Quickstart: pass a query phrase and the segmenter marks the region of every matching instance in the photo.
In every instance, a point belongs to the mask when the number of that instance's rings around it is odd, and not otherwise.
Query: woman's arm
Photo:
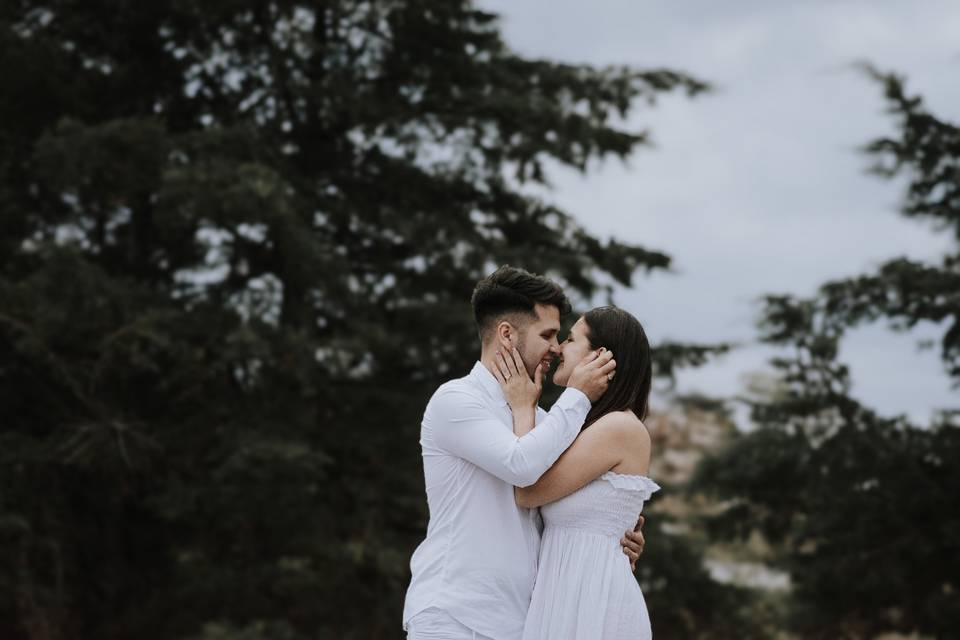
[[[605,415],[587,429],[581,432],[573,443],[535,484],[524,488],[515,487],[516,502],[520,507],[531,508],[552,502],[572,493],[616,466],[624,460],[625,455],[633,455],[637,450],[637,444],[631,441],[631,431],[636,428],[636,418],[619,412]]]
[[[508,357],[504,356],[500,351],[496,352],[494,359],[495,369],[493,373],[504,393],[513,416],[513,432],[518,439],[531,431],[535,425],[538,402],[542,390],[543,366],[538,364],[533,380],[529,379],[518,350],[514,347]]]
[[[432,443],[444,451],[471,463],[512,485],[527,486],[533,484],[550,467],[577,436],[590,407],[588,399],[581,395],[561,396],[548,415],[536,429],[519,438],[505,427],[502,416],[496,414],[480,390],[468,388],[463,385],[446,385],[438,390],[428,404],[423,421],[423,431],[432,439]]]

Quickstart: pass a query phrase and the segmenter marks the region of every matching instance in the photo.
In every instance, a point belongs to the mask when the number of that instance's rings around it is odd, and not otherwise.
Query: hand
[[[571,374],[567,386],[580,390],[593,402],[600,398],[606,390],[615,371],[616,363],[611,352],[601,347],[597,352],[591,352],[577,365]]]
[[[623,552],[630,560],[631,570],[635,572],[637,560],[642,553],[645,545],[645,539],[643,535],[642,530],[645,520],[644,516],[640,515],[636,526],[633,531],[627,531],[624,538],[622,538],[620,542]]]
[[[543,370],[542,363],[538,364],[533,381],[528,375],[519,352],[515,347],[509,355],[505,357],[499,350],[494,357],[496,368],[494,374],[500,384],[508,403],[513,411],[525,409],[535,409],[542,390]]]

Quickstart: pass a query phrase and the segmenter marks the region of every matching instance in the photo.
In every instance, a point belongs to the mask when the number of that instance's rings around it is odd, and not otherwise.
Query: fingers
[[[621,544],[623,553],[629,558],[632,566],[634,566],[639,557],[640,553],[635,550],[629,546],[629,542],[625,539],[621,539]]]
[[[492,372],[494,376],[501,385],[506,382],[504,377],[502,373],[499,369],[500,368],[495,366],[493,372]]]
[[[642,533],[631,531],[627,531],[621,543],[627,548],[633,551],[638,555],[642,553],[643,547],[645,541]]]
[[[638,528],[633,531],[629,531],[625,532],[625,538],[633,544],[630,546],[637,548],[638,551],[642,552],[642,548],[645,543],[645,539],[643,534]]]
[[[621,541],[625,554],[629,551],[628,555],[635,559],[639,557],[644,552],[645,540],[643,534],[637,528],[636,530],[625,532],[625,536]]]
[[[535,371],[534,378],[534,382],[538,389],[542,387],[543,375],[543,371],[544,367],[543,363],[539,363]]]
[[[616,361],[612,359],[612,353],[610,358],[600,367],[600,373],[607,375],[613,372],[616,368]]]
[[[641,532],[645,522],[645,518],[643,515],[639,515],[637,523],[634,529],[634,531],[639,532]]]
[[[515,346],[512,350],[511,355],[512,357],[510,361],[513,365],[514,368],[513,371],[515,374],[519,375],[521,371],[525,371],[526,370],[519,352]]]
[[[602,348],[595,353],[592,352],[585,357],[581,364],[591,367],[602,368],[606,366],[609,362],[613,361],[613,353],[605,349]]]
[[[497,351],[494,357],[494,361],[496,366],[499,371],[504,382],[512,377],[509,368],[503,355],[500,351]]]

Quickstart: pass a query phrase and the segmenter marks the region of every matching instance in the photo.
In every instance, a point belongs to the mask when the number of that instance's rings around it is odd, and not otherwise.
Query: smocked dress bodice
[[[610,471],[564,498],[541,507],[544,529],[533,596],[524,627],[524,640],[635,640],[651,638],[650,623],[644,599],[619,541],[626,531],[633,529],[644,504],[660,487],[646,476],[620,474]]]

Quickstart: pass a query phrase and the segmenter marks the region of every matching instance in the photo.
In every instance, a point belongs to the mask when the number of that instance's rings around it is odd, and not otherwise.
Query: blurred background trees
[[[960,613],[960,509],[956,497],[960,491],[960,467],[955,462],[960,452],[960,409],[942,412],[930,425],[911,424],[904,416],[884,417],[852,398],[850,374],[837,355],[845,332],[864,323],[883,321],[904,332],[922,323],[934,323],[941,333],[940,354],[948,374],[960,386],[960,247],[956,247],[937,264],[926,263],[904,256],[888,260],[875,272],[824,284],[814,299],[778,295],[767,296],[760,323],[763,340],[788,348],[774,363],[776,385],[750,400],[755,430],[737,439],[724,453],[702,464],[694,486],[732,505],[710,522],[713,534],[744,539],[756,531],[775,544],[774,563],[790,573],[793,587],[784,624],[804,637],[869,638],[886,632],[921,633],[926,637],[953,638]],[[896,135],[874,141],[866,147],[881,175],[907,174],[909,182],[902,213],[934,220],[941,231],[960,241],[960,129],[929,112],[919,97],[907,95],[902,77],[866,69],[884,88],[890,111],[897,123]]]
[[[0,461],[0,634],[5,638],[397,638],[410,554],[427,523],[416,434],[425,399],[441,381],[467,371],[478,350],[467,300],[475,281],[503,262],[558,277],[581,302],[630,282],[635,272],[668,268],[671,259],[659,251],[593,237],[565,213],[523,187],[546,182],[544,162],[554,161],[585,170],[591,158],[626,156],[648,140],[621,125],[629,109],[670,90],[695,94],[707,88],[700,80],[669,70],[601,69],[519,58],[501,41],[495,17],[464,2],[96,2],[13,0],[0,7],[0,64],[6,87],[0,98]],[[663,369],[697,361],[723,347],[669,345]]]

